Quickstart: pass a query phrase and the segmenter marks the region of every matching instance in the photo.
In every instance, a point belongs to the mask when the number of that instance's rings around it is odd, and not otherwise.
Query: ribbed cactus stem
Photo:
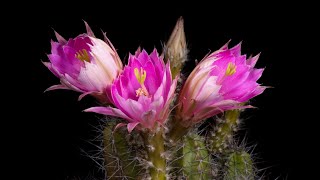
[[[110,122],[110,124],[109,122],[104,130],[104,148],[105,168],[107,173],[108,179],[118,179],[122,177],[129,177],[133,178],[137,176],[138,169],[134,165],[132,158],[131,152],[127,150],[130,148],[126,140],[126,130],[121,129],[121,128],[114,131],[114,128],[116,124],[115,122]]]
[[[252,161],[250,156],[251,155],[244,151],[240,151],[242,152],[235,152],[231,153],[227,159],[226,165],[227,167],[226,173],[224,179],[225,180],[244,179],[249,180],[253,180],[254,178],[253,162]]]
[[[210,151],[215,152],[221,152],[227,147],[227,143],[230,138],[232,137],[234,129],[236,128],[238,119],[239,119],[240,114],[240,110],[228,110],[230,111],[226,111],[224,115],[224,119],[222,119],[222,122],[218,124],[214,132],[212,132],[211,136],[208,143],[210,148]]]
[[[111,123],[107,123],[105,128],[103,132],[104,146],[104,151],[105,167],[106,173],[108,177],[108,178],[115,179],[121,176],[121,171],[119,171],[119,160],[117,155],[117,151],[115,147],[115,141],[113,137],[113,134],[112,129],[114,128],[115,124],[114,122],[109,122]]]
[[[164,140],[163,133],[164,131],[162,127],[158,127],[158,129],[154,132],[144,132],[143,135],[145,143],[147,150],[149,165],[149,170],[150,176],[152,180],[166,180],[166,160],[164,156],[165,149],[164,146]]]
[[[183,171],[185,175],[189,180],[210,179],[210,169],[211,171],[210,162],[210,157],[207,150],[203,137],[202,137],[197,134],[193,133],[188,135],[184,138],[183,155],[182,161],[183,165]]]

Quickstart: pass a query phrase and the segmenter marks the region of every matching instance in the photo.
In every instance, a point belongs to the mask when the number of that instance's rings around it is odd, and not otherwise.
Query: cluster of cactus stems
[[[175,114],[175,109],[176,103],[174,99],[171,105],[172,112],[165,124],[157,126],[153,131],[147,129],[133,130],[130,134],[125,127],[115,128],[119,120],[108,117],[103,133],[104,165],[107,179],[150,179],[155,180],[178,179],[198,180],[201,179],[222,179],[226,180],[239,179],[255,179],[257,175],[252,157],[247,151],[245,147],[238,145],[234,137],[240,122],[240,114],[242,110],[233,110],[225,111],[221,116],[208,120],[205,125],[196,125],[189,127],[185,127],[178,123],[179,119]],[[184,31],[183,19],[181,17],[177,23],[169,40],[164,46],[162,55],[165,59],[169,59],[171,64],[171,69],[173,77],[180,73],[187,58],[188,51]],[[179,91],[182,83],[182,79],[179,83],[176,91]]]
[[[181,136],[175,138],[174,140],[170,138],[170,129],[159,127],[155,132],[145,131],[132,131],[130,134],[125,127],[114,130],[118,120],[108,118],[105,128],[103,132],[104,146],[104,163],[107,179],[227,179],[253,179],[257,176],[251,155],[243,145],[238,146],[234,137],[239,121],[240,110],[226,111],[220,119],[218,124],[213,128],[204,129],[198,126],[186,129],[180,131]],[[203,133],[205,130],[210,132]]]

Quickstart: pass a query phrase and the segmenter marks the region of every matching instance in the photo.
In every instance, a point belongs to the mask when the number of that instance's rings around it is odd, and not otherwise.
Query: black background
[[[184,73],[188,74],[194,66],[194,59],[199,60],[210,51],[214,51],[231,39],[231,46],[241,41],[243,53],[248,55],[262,53],[256,67],[266,67],[265,72],[259,82],[265,85],[275,87],[266,90],[263,94],[255,98],[251,102],[257,109],[247,110],[243,117],[246,125],[248,142],[258,144],[254,152],[257,153],[260,168],[266,168],[266,175],[271,179],[294,179],[301,175],[307,177],[311,173],[304,173],[307,164],[297,163],[309,158],[313,155],[307,154],[300,156],[304,148],[300,145],[308,142],[301,136],[301,129],[306,124],[300,122],[305,120],[307,114],[302,104],[297,101],[306,97],[301,93],[304,89],[301,85],[298,75],[308,68],[298,63],[304,58],[304,44],[302,40],[306,38],[308,32],[297,30],[301,27],[308,31],[307,23],[309,19],[297,9],[304,9],[303,5],[299,7],[289,4],[218,4],[196,4],[173,5],[169,3],[159,2],[154,4],[138,3],[130,4],[121,3],[117,4],[99,3],[90,2],[85,4],[77,3],[69,5],[51,2],[53,4],[38,4],[32,8],[24,8],[19,15],[19,19],[10,22],[13,31],[19,31],[16,35],[21,43],[12,47],[22,50],[13,55],[20,58],[17,73],[20,80],[12,107],[17,110],[10,114],[14,117],[19,117],[17,121],[10,121],[14,129],[8,136],[12,137],[19,136],[10,142],[17,146],[15,156],[17,160],[9,166],[16,169],[12,176],[20,175],[21,170],[25,170],[22,176],[43,179],[71,179],[75,177],[82,179],[90,175],[97,178],[102,177],[95,163],[83,153],[97,150],[88,141],[98,135],[93,126],[99,125],[99,116],[81,111],[96,104],[89,96],[81,101],[77,101],[78,93],[62,90],[43,93],[46,88],[59,82],[57,78],[42,65],[41,61],[47,61],[46,54],[50,54],[50,40],[55,39],[53,29],[66,38],[74,37],[86,31],[82,20],[87,21],[97,36],[101,38],[101,30],[105,31],[121,57],[125,62],[129,52],[133,53],[139,45],[150,52],[155,46],[160,52],[162,42],[167,40],[178,18],[183,15],[185,22],[185,29],[190,55]],[[10,79],[10,83],[17,84]]]

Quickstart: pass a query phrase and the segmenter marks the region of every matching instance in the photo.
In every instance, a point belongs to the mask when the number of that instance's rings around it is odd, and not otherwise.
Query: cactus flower
[[[177,113],[177,119],[182,122],[181,124],[185,126],[189,126],[210,117],[227,110],[245,108],[250,106],[241,106],[240,104],[262,93],[266,87],[261,86],[256,82],[262,74],[264,69],[256,69],[254,67],[259,57],[259,55],[246,59],[246,55],[241,55],[241,43],[230,49],[228,49],[228,43],[223,47],[204,58],[195,68],[187,79],[179,96],[179,103]]]
[[[87,112],[94,112],[102,114],[120,117],[128,121],[127,128],[130,133],[138,124],[140,128],[144,128],[152,130],[157,126],[157,122],[160,126],[167,120],[169,113],[169,109],[170,103],[173,97],[175,88],[176,88],[177,79],[176,77],[173,81],[171,77],[170,63],[165,64],[163,60],[158,54],[155,49],[150,55],[144,50],[141,53],[139,49],[134,56],[130,54],[128,64],[124,69],[122,73],[115,81],[111,89],[111,96],[115,106],[115,108],[111,107],[94,107],[84,110]],[[121,126],[125,124],[118,124]]]
[[[83,93],[79,97],[79,101],[84,95],[90,94],[100,99],[108,99],[104,97],[110,93],[106,92],[110,88],[113,81],[120,73],[122,69],[122,63],[116,51],[105,35],[105,41],[95,38],[89,26],[85,22],[87,30],[87,34],[82,34],[73,39],[66,40],[56,32],[56,35],[58,42],[51,41],[51,54],[48,55],[50,62],[43,62],[46,67],[56,76],[60,79],[61,84],[52,86],[45,90],[66,89],[72,90]]]

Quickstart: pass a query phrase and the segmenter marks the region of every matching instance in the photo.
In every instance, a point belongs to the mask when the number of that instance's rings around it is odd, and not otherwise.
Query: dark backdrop
[[[262,53],[256,67],[266,67],[265,72],[259,82],[275,88],[268,89],[261,95],[253,99],[250,103],[259,108],[247,110],[243,117],[246,125],[248,142],[258,144],[254,152],[257,153],[260,168],[266,168],[266,175],[273,179],[278,177],[292,179],[300,175],[305,175],[302,170],[306,165],[297,162],[302,159],[308,158],[308,153],[304,157],[298,156],[301,152],[296,145],[302,138],[298,136],[300,127],[298,123],[303,115],[302,110],[291,94],[297,95],[301,87],[296,81],[295,74],[299,73],[298,61],[300,48],[296,46],[297,42],[302,39],[302,34],[296,28],[304,25],[305,21],[291,5],[265,4],[206,4],[191,4],[178,6],[160,2],[155,4],[135,3],[130,5],[123,3],[116,4],[80,3],[68,5],[52,2],[52,4],[39,4],[31,9],[25,8],[19,19],[14,22],[19,32],[18,36],[22,42],[18,47],[23,48],[24,52],[16,55],[21,59],[19,66],[23,87],[18,90],[23,92],[23,96],[16,95],[24,99],[18,104],[21,109],[13,115],[23,115],[16,127],[21,134],[16,140],[18,145],[18,159],[24,169],[28,169],[24,175],[30,175],[34,178],[49,179],[65,179],[77,177],[83,179],[89,175],[97,178],[102,176],[94,162],[83,153],[98,150],[93,144],[88,143],[98,134],[93,127],[99,125],[99,116],[81,111],[96,104],[89,96],[80,102],[77,101],[78,93],[62,90],[43,93],[46,88],[59,82],[57,78],[42,65],[41,61],[47,61],[46,53],[50,53],[50,40],[55,39],[53,29],[66,38],[73,37],[86,31],[82,19],[88,22],[97,36],[101,38],[100,28],[104,31],[117,49],[120,57],[126,61],[129,52],[133,53],[139,45],[150,52],[154,47],[161,49],[161,43],[167,40],[179,16],[183,16],[185,20],[185,29],[190,55],[184,73],[189,73],[194,66],[194,59],[200,60],[210,50],[214,51],[231,39],[231,46],[242,41],[243,53],[248,55]]]

